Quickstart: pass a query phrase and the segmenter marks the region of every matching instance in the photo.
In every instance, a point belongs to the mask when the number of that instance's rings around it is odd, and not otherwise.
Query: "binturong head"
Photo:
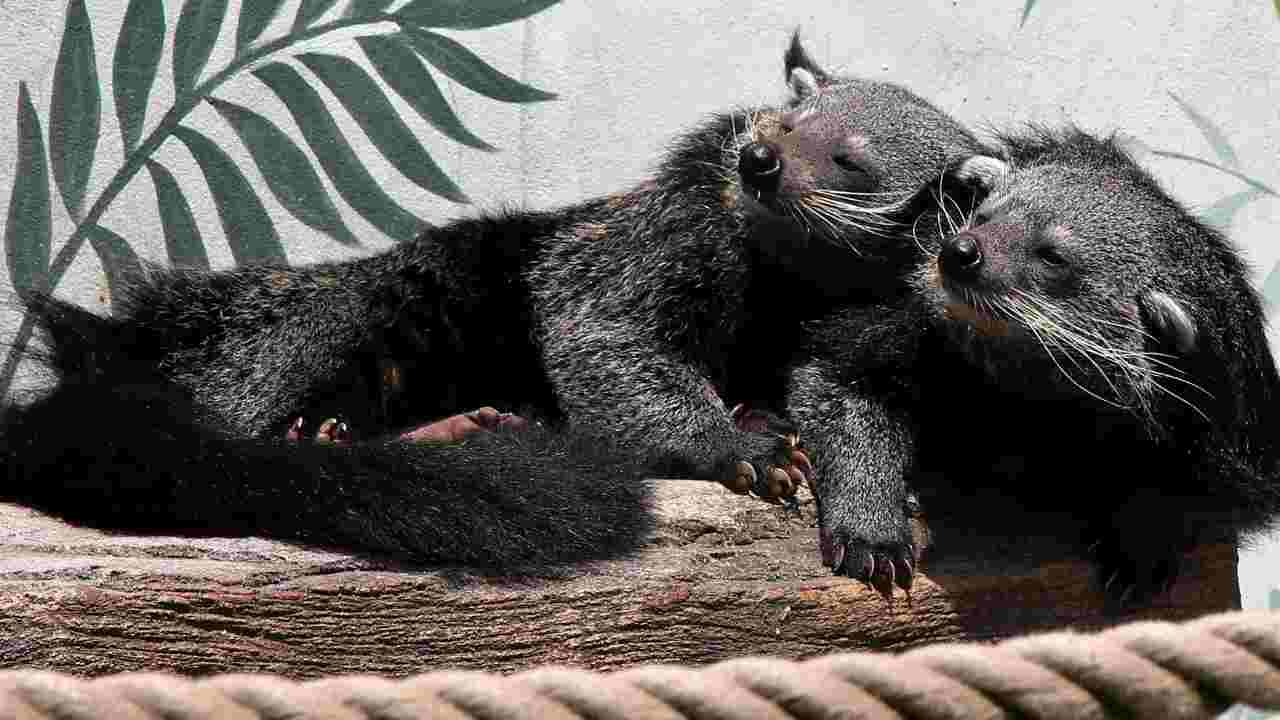
[[[749,142],[739,148],[737,167],[741,188],[755,211],[789,218],[808,232],[859,254],[902,243],[901,227],[891,218],[891,212],[952,160],[984,151],[973,135],[955,120],[919,96],[898,85],[829,73],[817,64],[804,49],[797,32],[784,56],[785,77],[790,91],[787,103],[776,112],[760,113],[751,118],[756,126]]]
[[[1275,406],[1276,371],[1265,339],[1263,310],[1239,254],[1223,236],[1197,220],[1168,194],[1112,140],[1098,139],[1077,130],[1035,130],[1003,138],[1001,156],[975,156],[955,163],[926,190],[935,210],[917,223],[917,236],[929,252],[916,281],[927,311],[975,362],[1007,386],[1017,386],[1020,392],[1071,398],[1104,411],[1120,410],[1146,421],[1157,435],[1173,425],[1189,423],[1227,433],[1246,432]]]

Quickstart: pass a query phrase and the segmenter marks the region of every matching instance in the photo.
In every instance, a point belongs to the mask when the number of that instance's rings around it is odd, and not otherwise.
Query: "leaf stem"
[[[279,51],[333,31],[355,26],[383,22],[399,22],[399,18],[390,14],[380,13],[353,18],[343,18],[279,37],[237,57],[224,68],[177,100],[149,135],[127,158],[86,214],[80,219],[71,235],[50,264],[44,290],[51,293],[58,285],[88,238],[89,229],[95,227],[110,205],[143,166],[152,153],[172,134],[182,120],[201,103],[203,99],[241,70]],[[34,318],[27,312],[22,320],[0,373],[0,397],[7,397],[20,358],[34,331]]]
[[[1253,188],[1272,196],[1280,196],[1280,193],[1268,186],[1236,170],[1208,160],[1175,151],[1151,150],[1151,154],[1163,157],[1182,160],[1203,165],[1217,170],[1240,180]]]

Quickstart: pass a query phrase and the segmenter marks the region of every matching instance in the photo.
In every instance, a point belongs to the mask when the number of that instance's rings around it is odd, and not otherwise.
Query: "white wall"
[[[557,101],[528,105],[502,104],[440,78],[464,125],[500,149],[495,153],[479,153],[447,140],[397,100],[397,108],[442,166],[482,208],[506,203],[545,208],[621,187],[642,177],[667,139],[706,113],[732,105],[774,101],[782,96],[781,53],[792,27],[800,27],[814,56],[834,67],[904,83],[975,126],[1072,119],[1091,131],[1123,130],[1152,148],[1225,163],[1210,137],[1217,132],[1234,151],[1234,171],[1270,188],[1280,188],[1280,20],[1272,3],[1255,0],[1131,3],[1098,0],[1036,3],[1022,26],[1023,0],[945,1],[903,3],[795,2],[684,2],[606,3],[566,0],[531,19],[486,30],[446,32],[503,72],[560,95]],[[26,82],[48,140],[50,99],[66,9],[64,2],[9,2],[0,2],[0,58],[9,78],[0,89],[0,223],[6,216],[17,159],[14,114],[20,81]],[[102,95],[102,131],[86,196],[92,201],[123,163],[112,101],[112,55],[127,0],[88,1]],[[125,237],[142,257],[163,260],[162,232],[150,180],[143,171],[112,204],[102,223]],[[1150,167],[1189,205],[1222,215],[1215,205],[1251,187],[1236,176],[1193,162],[1150,155]],[[362,142],[361,132],[326,90],[320,90],[345,133],[387,192],[422,218],[437,221],[472,211],[423,193]],[[1259,286],[1280,259],[1280,201],[1261,191],[1235,213],[1230,230],[1256,267]],[[179,176],[216,266],[231,264],[210,194],[185,147],[170,138],[154,156]],[[307,228],[269,196],[264,199],[293,263],[342,256],[348,252]],[[1245,606],[1263,606],[1267,588],[1280,584],[1280,547],[1272,541],[1241,559]],[[295,138],[298,131],[275,97],[252,77],[241,74],[214,93],[270,116]],[[99,263],[88,249],[80,253],[60,292],[92,305],[105,298]],[[186,121],[228,149],[255,188],[264,180],[234,136],[207,105]],[[180,3],[167,1],[168,38],[145,131],[150,131],[173,99],[169,57]],[[208,66],[215,70],[230,61],[240,2],[231,0],[221,39]],[[369,67],[345,31],[314,39],[305,49],[345,55]],[[387,240],[337,198],[333,200],[369,251],[386,246]],[[52,189],[54,252],[76,227]],[[285,34],[301,0],[288,0],[263,38]],[[1215,128],[1204,133],[1171,94],[1182,100]],[[10,308],[0,311],[0,323],[11,330],[19,316]]]

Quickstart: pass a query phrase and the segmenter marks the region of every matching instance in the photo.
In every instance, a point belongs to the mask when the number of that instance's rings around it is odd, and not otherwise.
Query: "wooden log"
[[[36,668],[91,675],[142,670],[188,673],[269,672],[299,678],[352,672],[400,676],[444,668],[509,671],[552,663],[604,670],[646,663],[705,663],[749,654],[799,658],[839,651],[896,650],[939,641],[996,639],[1045,629],[1093,629],[1141,618],[1181,619],[1239,607],[1235,548],[1226,544],[1203,547],[1191,557],[1171,595],[1147,609],[1106,615],[1088,564],[1072,557],[1069,543],[1038,518],[1029,527],[980,532],[954,518],[949,529],[932,522],[937,540],[908,601],[899,592],[892,604],[859,582],[833,576],[819,563],[812,501],[804,501],[798,514],[696,481],[659,482],[660,526],[651,546],[635,559],[610,562],[548,578],[480,578],[461,571],[408,570],[334,553],[258,539],[200,539],[115,535],[69,526],[20,507],[0,504],[0,668]]]

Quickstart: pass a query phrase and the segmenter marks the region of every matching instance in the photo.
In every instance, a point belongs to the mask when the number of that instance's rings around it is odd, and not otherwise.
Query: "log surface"
[[[839,651],[904,649],[938,641],[996,639],[1052,628],[1094,629],[1142,618],[1182,619],[1239,607],[1235,548],[1226,544],[1203,547],[1189,559],[1172,594],[1146,609],[1106,615],[1088,564],[1073,557],[1068,543],[1051,535],[947,535],[950,550],[940,545],[927,555],[908,602],[899,591],[892,603],[858,582],[832,576],[819,560],[812,501],[802,502],[800,515],[694,481],[662,481],[659,485],[660,527],[650,547],[634,559],[602,563],[552,578],[480,578],[461,571],[406,571],[365,559],[254,538],[220,539],[114,535],[70,526],[20,507],[0,504],[0,668],[35,668],[91,675],[143,670],[187,673],[268,672],[299,678],[356,672],[401,676],[449,667],[510,672],[542,664],[564,664],[600,670],[650,663],[700,664],[745,655],[771,655],[796,659]]]

